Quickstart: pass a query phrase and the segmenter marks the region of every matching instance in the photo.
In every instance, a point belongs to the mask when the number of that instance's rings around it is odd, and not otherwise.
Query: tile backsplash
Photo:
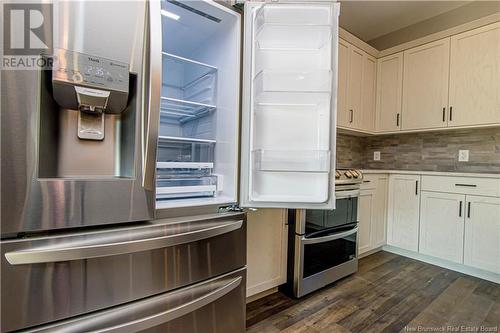
[[[359,137],[343,134],[337,135],[337,168],[355,167],[367,169],[385,169],[431,171],[456,172],[479,172],[500,173],[500,128],[491,128],[487,129],[453,130],[447,131],[386,135],[363,137]],[[458,150],[470,150],[469,162],[458,162]],[[381,161],[373,161],[373,155],[374,151],[381,151]]]

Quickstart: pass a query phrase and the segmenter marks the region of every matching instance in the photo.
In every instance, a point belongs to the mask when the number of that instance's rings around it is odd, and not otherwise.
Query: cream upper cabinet
[[[349,115],[349,125],[355,128],[360,128],[361,120],[362,93],[363,83],[363,70],[364,52],[350,44],[349,56],[347,102],[347,108]]]
[[[449,103],[450,109],[449,126],[467,126],[496,123],[500,123],[500,22],[451,37],[451,49],[450,80]]]
[[[500,198],[485,197],[477,196],[467,196],[467,205],[465,215],[464,261],[465,266],[466,265],[500,274]]]
[[[459,263],[463,263],[464,212],[465,204],[465,195],[461,194],[431,192],[421,191],[420,226],[419,253],[424,254]]]
[[[447,127],[448,93],[449,71],[450,43],[450,38],[447,38],[404,51],[403,97],[402,102],[402,130],[409,130]]]
[[[402,83],[403,81],[403,52],[378,59],[377,74],[377,88],[376,111],[376,132],[396,131],[400,130],[401,120]]]
[[[362,94],[360,120],[360,129],[368,131],[374,131],[375,127],[375,117],[376,95],[376,83],[377,65],[376,58],[372,57],[366,54],[363,60],[363,71]]]
[[[412,175],[391,175],[389,179],[388,225],[387,244],[411,251],[418,251],[419,226],[420,180],[420,176]]]
[[[339,65],[338,78],[337,119],[337,125],[343,128],[371,133],[374,129],[376,88],[376,59],[360,49],[341,39],[339,40],[338,61]]]
[[[350,115],[347,109],[347,87],[348,81],[349,59],[349,44],[341,39],[339,39],[338,60],[338,87],[337,110],[337,126],[348,127],[350,123]]]

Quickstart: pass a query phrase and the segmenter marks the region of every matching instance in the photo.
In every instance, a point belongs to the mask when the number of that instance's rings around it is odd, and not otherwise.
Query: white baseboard
[[[451,270],[476,277],[496,283],[500,284],[500,274],[497,274],[490,272],[451,262],[437,258],[421,254],[416,252],[410,251],[389,245],[385,245],[382,250],[414,259],[445,268]]]

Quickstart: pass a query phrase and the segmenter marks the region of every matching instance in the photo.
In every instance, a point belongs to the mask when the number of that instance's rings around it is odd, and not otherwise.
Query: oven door
[[[297,233],[307,235],[309,238],[318,233],[330,230],[332,232],[340,228],[354,224],[358,222],[357,215],[358,197],[349,197],[336,200],[336,210],[305,210],[305,223],[298,223],[306,226],[304,230],[298,230]]]
[[[295,243],[297,256],[295,258],[295,280],[294,291],[296,296],[300,297],[357,271],[357,245],[358,229],[357,224],[347,226],[328,230],[322,232],[316,233],[312,236],[304,236],[296,235]]]

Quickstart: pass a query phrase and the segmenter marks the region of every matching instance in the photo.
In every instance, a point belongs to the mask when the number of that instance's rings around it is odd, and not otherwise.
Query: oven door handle
[[[338,191],[335,192],[336,199],[344,199],[358,197],[360,196],[360,190],[358,189],[354,190]]]
[[[125,254],[151,250],[179,245],[193,242],[225,234],[240,229],[243,225],[243,220],[225,220],[204,228],[173,234],[164,234],[161,228],[155,232],[144,231],[144,235],[132,240],[125,238],[112,235],[108,237],[96,238],[94,242],[91,238],[84,242],[68,239],[68,241],[57,244],[24,250],[20,250],[6,253],[5,257],[11,265],[30,264],[46,263],[85,259]]]
[[[342,238],[349,236],[358,232],[358,227],[356,227],[352,229],[344,232],[332,234],[327,236],[320,237],[314,238],[308,238],[304,236],[301,239],[302,243],[305,245],[315,244],[320,243],[326,242]]]

